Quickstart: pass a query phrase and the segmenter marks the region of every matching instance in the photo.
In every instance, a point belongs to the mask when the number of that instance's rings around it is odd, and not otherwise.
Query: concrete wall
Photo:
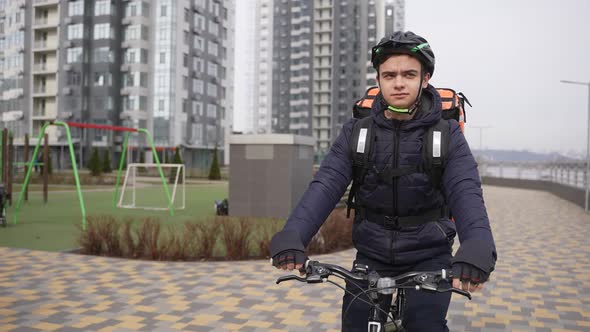
[[[312,178],[313,164],[313,150],[314,138],[284,134],[274,134],[272,135],[235,135],[230,138],[230,153],[231,165],[229,175],[229,216],[240,216],[286,218],[297,203],[308,186]]]
[[[584,205],[585,192],[583,189],[572,187],[548,181],[504,178],[491,177],[482,177],[482,183],[486,185],[501,186],[537,190],[544,190],[584,208],[585,204]]]

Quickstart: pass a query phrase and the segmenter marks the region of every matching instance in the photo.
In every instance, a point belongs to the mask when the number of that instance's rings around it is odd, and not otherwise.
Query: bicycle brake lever
[[[304,278],[302,278],[295,275],[287,275],[289,276],[284,276],[280,277],[276,280],[276,284],[280,284],[282,282],[286,281],[295,280],[306,283],[308,281]]]
[[[472,300],[472,297],[470,292],[466,291],[463,290],[458,288],[453,287],[452,286],[451,291],[457,293],[466,297],[470,300]]]

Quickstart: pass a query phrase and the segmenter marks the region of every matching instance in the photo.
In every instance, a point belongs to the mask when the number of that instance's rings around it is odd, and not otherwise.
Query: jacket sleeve
[[[357,119],[352,119],[345,124],[336,140],[332,145],[330,150],[323,160],[317,173],[295,208],[287,220],[283,230],[293,230],[299,233],[302,243],[307,246],[336,205],[340,200],[345,192],[352,178],[352,162],[349,157],[349,141],[352,134],[352,128]]]
[[[460,243],[460,247],[455,255],[454,262],[462,262],[471,264],[488,273],[493,272],[497,256],[496,249],[483,197],[477,165],[466,140],[456,121],[450,121],[450,140],[446,163],[443,175],[443,184],[447,202],[455,221]]]

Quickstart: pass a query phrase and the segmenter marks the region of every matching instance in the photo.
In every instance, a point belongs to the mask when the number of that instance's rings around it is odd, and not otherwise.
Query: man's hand
[[[286,250],[272,258],[272,265],[278,269],[287,270],[291,271],[295,269],[300,270],[303,266],[306,260],[305,253],[298,250]]]
[[[301,270],[307,258],[304,251],[304,247],[297,232],[293,231],[287,231],[283,230],[283,231],[276,233],[271,240],[270,246],[271,264],[279,269],[287,270],[291,271],[295,269]]]
[[[484,286],[484,284],[490,276],[480,269],[470,264],[461,262],[453,263],[452,269],[453,273],[453,287],[461,289],[465,291],[476,292],[482,290]]]

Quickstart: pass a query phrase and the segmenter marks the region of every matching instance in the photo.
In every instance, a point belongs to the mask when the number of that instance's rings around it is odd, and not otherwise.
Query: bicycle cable
[[[366,304],[371,305],[376,307],[376,304],[369,298],[372,302],[369,302],[363,299],[357,297],[364,293],[360,293],[357,295],[346,289],[340,285],[330,280],[327,280],[327,282],[332,284],[343,290],[351,295],[355,296],[352,301],[349,304],[342,317],[346,317],[347,313],[350,308],[350,305],[356,300],[358,300],[365,303]],[[379,310],[385,314],[393,320],[393,318],[389,313],[384,310],[380,308],[377,309]],[[362,287],[361,290],[362,292]]]

